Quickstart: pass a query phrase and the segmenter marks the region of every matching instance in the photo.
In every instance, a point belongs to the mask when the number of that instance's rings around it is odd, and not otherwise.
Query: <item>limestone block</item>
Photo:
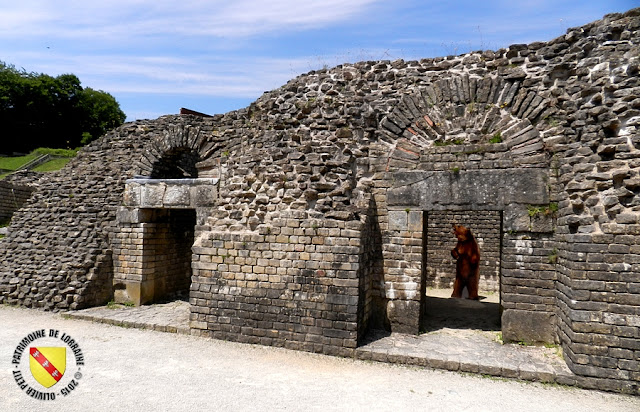
[[[141,187],[141,199],[140,204],[144,207],[162,207],[163,203],[164,194],[166,189],[166,184],[162,183],[157,184],[148,184]]]
[[[483,209],[500,208],[513,204],[544,204],[549,203],[548,183],[548,170],[531,168],[525,169],[468,170],[455,173],[450,171],[432,172],[419,171],[394,173],[392,177],[394,184],[392,188],[388,190],[388,205],[393,206],[418,206],[424,210],[441,210],[458,207]]]
[[[505,207],[503,217],[503,223],[504,225],[503,230],[506,232],[514,231],[516,232],[525,231],[529,231],[530,223],[530,218],[528,214],[528,211],[525,205],[512,204]]]
[[[405,211],[389,211],[389,230],[403,230],[403,231],[408,229],[408,215],[410,214]]]
[[[123,194],[123,201],[126,206],[136,206],[140,204],[141,200],[141,192],[142,186],[139,184],[133,183],[129,183],[125,186],[125,190]]]
[[[192,205],[199,207],[209,206],[213,206],[218,197],[217,187],[213,185],[199,185],[191,188],[191,197]]]
[[[423,212],[421,211],[410,211],[408,215],[408,230],[413,231],[422,231],[423,229]]]
[[[556,331],[556,319],[554,314],[549,312],[544,312],[530,311],[511,309],[506,309],[502,315],[502,334],[504,342],[551,343],[557,342]]]
[[[130,208],[124,207],[119,207],[116,213],[116,220],[120,223],[129,223],[133,222],[132,217],[132,211]]]
[[[177,185],[167,185],[166,188],[163,199],[163,204],[167,206],[171,206],[175,207],[177,206],[186,207],[190,207],[190,199],[189,186]]]
[[[552,216],[543,214],[536,214],[530,218],[530,231],[536,233],[550,233],[554,231],[554,220]]]
[[[418,334],[419,332],[420,302],[411,300],[412,301],[398,300],[390,300],[387,304],[387,317],[391,325],[392,332],[401,333]]]

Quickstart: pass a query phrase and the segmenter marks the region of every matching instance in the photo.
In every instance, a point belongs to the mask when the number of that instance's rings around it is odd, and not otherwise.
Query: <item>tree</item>
[[[81,125],[84,134],[81,143],[86,144],[90,141],[102,135],[107,131],[119,126],[123,123],[126,117],[125,113],[121,111],[119,105],[113,96],[105,92],[96,90],[89,88],[84,88],[80,94],[79,101],[79,108],[82,113],[81,117],[83,121]]]
[[[0,153],[26,152],[41,146],[57,148],[70,148],[85,144],[124,122],[126,116],[120,109],[119,105],[113,96],[105,92],[82,87],[79,79],[74,74],[65,74],[54,77],[45,74],[31,73],[17,69],[0,61],[0,122],[2,129],[0,136]]]

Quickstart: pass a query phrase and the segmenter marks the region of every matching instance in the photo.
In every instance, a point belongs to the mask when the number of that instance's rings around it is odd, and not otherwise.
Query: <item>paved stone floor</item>
[[[515,344],[502,344],[500,340],[499,315],[499,306],[497,294],[483,297],[479,302],[462,299],[451,299],[447,297],[448,292],[430,290],[427,294],[427,313],[423,327],[426,332],[419,335],[394,334],[378,331],[370,333],[363,344],[356,351],[357,359],[412,365],[510,378],[581,386],[579,380],[566,366],[557,347],[527,346]],[[129,327],[177,333],[188,334],[189,302],[179,300],[173,302],[135,307],[112,305],[65,313],[68,317]]]
[[[425,332],[420,335],[391,334],[380,331],[370,333],[363,345],[357,349],[357,358],[386,362],[408,364],[455,371],[475,373],[519,379],[575,385],[580,383],[566,365],[558,347],[528,346],[517,344],[503,344],[501,340],[499,295],[495,293],[481,293],[481,299],[477,301],[449,298],[451,290],[427,290],[426,305],[426,312],[421,328]]]
[[[76,311],[66,312],[64,315],[72,318],[110,324],[119,326],[168,332],[186,334],[190,334],[189,325],[190,304],[186,301],[178,300],[172,302],[135,307],[131,307],[118,304],[111,304],[107,306],[97,307]]]

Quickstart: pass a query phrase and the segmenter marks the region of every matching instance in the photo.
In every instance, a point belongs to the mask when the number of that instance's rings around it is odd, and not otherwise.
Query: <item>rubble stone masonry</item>
[[[177,292],[188,283],[169,275],[168,268],[184,265],[177,255],[190,254],[190,326],[193,334],[345,356],[350,356],[370,328],[419,334],[427,287],[449,287],[453,275],[447,226],[453,221],[469,225],[478,237],[483,259],[481,288],[499,291],[504,340],[561,344],[566,362],[584,386],[639,394],[640,360],[640,8],[576,28],[551,41],[417,61],[366,61],[307,73],[260,97],[247,108],[207,118],[184,115],[128,123],[90,144],[61,171],[40,180],[37,191],[14,213],[8,235],[0,241],[0,302],[53,310],[77,309],[117,299],[145,303]]]

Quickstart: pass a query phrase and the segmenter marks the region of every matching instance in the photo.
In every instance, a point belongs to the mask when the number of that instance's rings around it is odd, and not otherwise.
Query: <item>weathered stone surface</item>
[[[408,215],[409,215],[408,211],[401,210],[403,211],[389,211],[389,230],[407,230],[408,226]]]
[[[471,170],[456,172],[408,172],[393,174],[394,187],[388,191],[388,202],[390,206],[417,206],[424,210],[469,209],[488,209],[495,208],[502,209],[508,205],[515,204],[542,204],[549,203],[548,180],[548,171],[541,169],[529,169],[525,171],[514,169],[503,170]]]
[[[556,333],[555,318],[554,313],[509,309],[503,312],[502,317],[502,339],[506,342],[543,343],[543,342],[552,343],[557,341]]]

